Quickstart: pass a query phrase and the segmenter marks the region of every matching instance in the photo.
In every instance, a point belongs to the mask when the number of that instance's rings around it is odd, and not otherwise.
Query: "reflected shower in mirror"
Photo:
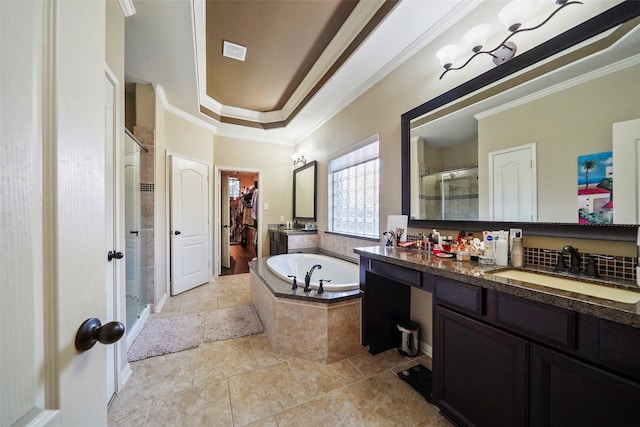
[[[293,218],[299,220],[316,221],[317,189],[317,162],[313,161],[293,171],[293,186],[294,190],[293,197]]]

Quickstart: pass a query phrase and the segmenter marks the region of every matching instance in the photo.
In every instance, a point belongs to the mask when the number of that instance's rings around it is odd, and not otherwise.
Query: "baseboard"
[[[154,313],[157,313],[161,311],[164,305],[168,300],[169,296],[168,293],[165,293],[157,304],[155,304],[154,309]]]
[[[427,355],[427,356],[432,357],[433,353],[433,351],[432,346],[424,342],[420,341],[419,346],[420,351]]]
[[[119,380],[118,388],[115,393],[120,393],[124,388],[125,385],[131,377],[133,372],[131,368],[129,363],[126,363],[125,365],[118,376],[118,382]]]

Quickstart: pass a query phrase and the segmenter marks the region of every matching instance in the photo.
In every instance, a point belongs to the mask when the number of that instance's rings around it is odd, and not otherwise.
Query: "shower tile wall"
[[[154,298],[154,188],[154,180],[155,172],[154,168],[155,148],[155,133],[153,128],[134,127],[133,133],[149,152],[140,151],[140,191],[141,213],[141,226],[140,235],[141,239],[140,278],[142,285],[145,287],[152,310],[155,303]]]

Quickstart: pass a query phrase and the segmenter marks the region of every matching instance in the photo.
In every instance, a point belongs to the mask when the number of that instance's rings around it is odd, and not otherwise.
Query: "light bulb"
[[[474,27],[467,31],[463,37],[463,39],[465,42],[474,53],[480,51],[486,43],[487,36],[491,27],[489,24],[481,24]]]
[[[436,54],[436,56],[440,61],[441,65],[446,69],[449,69],[454,63],[458,53],[460,49],[458,45],[453,44],[442,47]]]

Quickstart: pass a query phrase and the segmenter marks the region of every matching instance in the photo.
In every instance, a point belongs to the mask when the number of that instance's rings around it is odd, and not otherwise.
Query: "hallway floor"
[[[256,256],[254,246],[250,243],[245,247],[238,243],[234,243],[230,245],[230,268],[222,267],[221,275],[224,276],[245,273],[249,273],[249,268],[248,263]]]
[[[419,363],[431,368],[431,359],[427,357],[407,358],[392,350],[373,356],[364,350],[361,354],[329,365],[324,365],[275,353],[265,334],[236,339],[200,344],[199,348],[131,363],[133,374],[123,390],[115,399],[108,413],[109,427],[124,426],[259,426],[263,427],[310,426],[397,426],[446,427],[451,426],[431,404],[397,377],[395,373]],[[180,315],[250,304],[249,274],[219,277],[216,281],[171,298],[160,313],[152,315],[150,319]]]

